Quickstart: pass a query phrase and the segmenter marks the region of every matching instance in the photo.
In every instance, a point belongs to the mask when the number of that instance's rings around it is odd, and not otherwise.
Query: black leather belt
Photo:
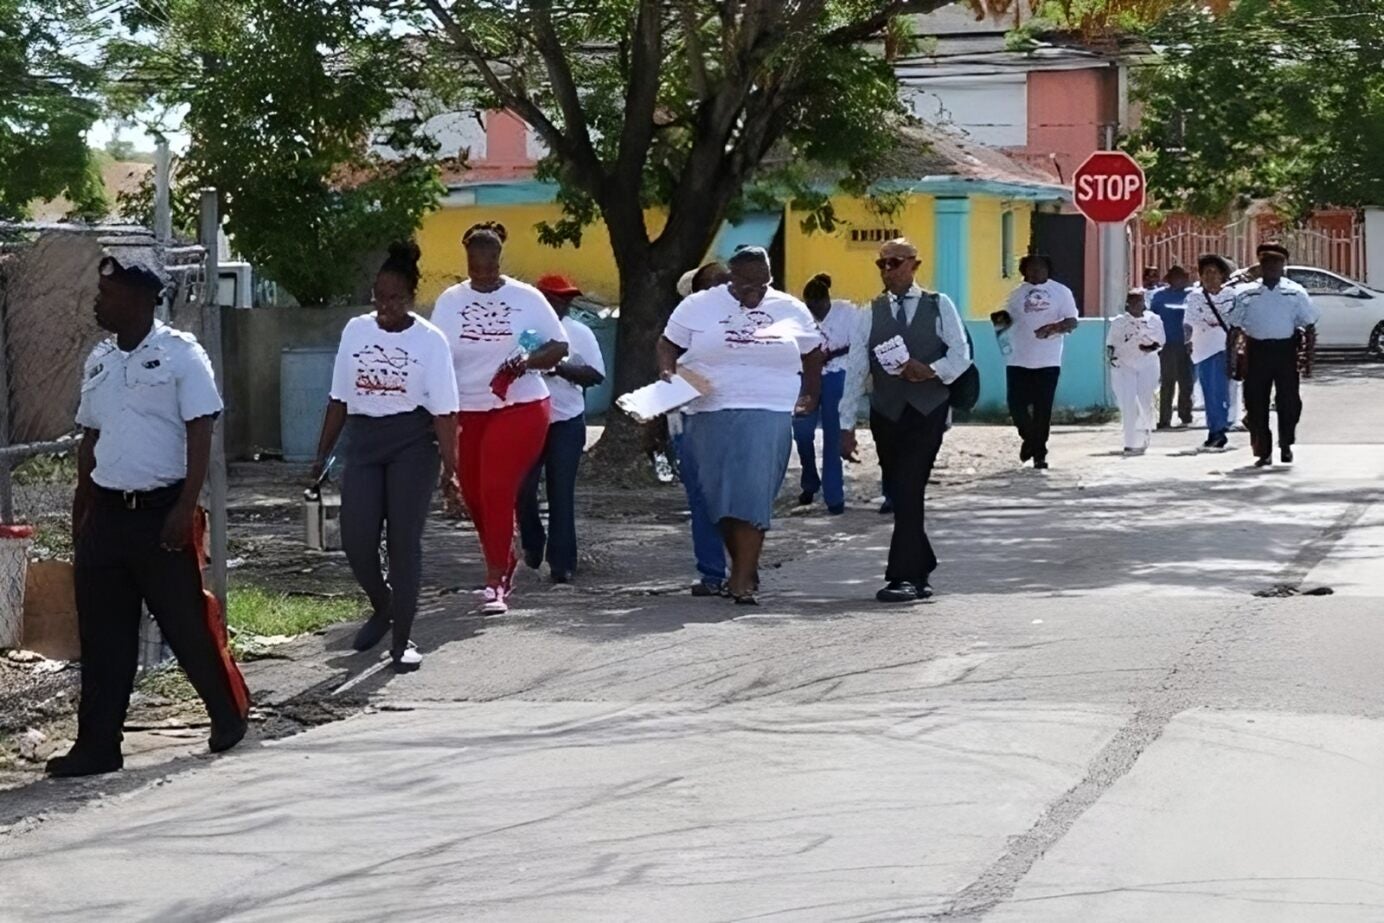
[[[105,488],[96,484],[96,497],[103,502],[119,506],[130,511],[167,508],[176,504],[183,490],[183,482],[147,491],[122,491]]]

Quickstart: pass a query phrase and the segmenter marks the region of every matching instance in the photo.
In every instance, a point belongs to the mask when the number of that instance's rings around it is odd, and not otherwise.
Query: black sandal
[[[755,593],[752,592],[744,595],[732,595],[735,605],[754,606],[758,606],[759,602]]]

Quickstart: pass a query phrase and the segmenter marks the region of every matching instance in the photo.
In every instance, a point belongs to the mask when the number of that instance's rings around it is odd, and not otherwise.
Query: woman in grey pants
[[[457,388],[449,344],[440,330],[411,311],[419,277],[417,244],[394,244],[374,283],[374,312],[353,318],[343,331],[313,474],[315,483],[344,428],[346,435],[341,518],[343,546],[353,573],[370,600],[373,613],[355,635],[354,648],[360,651],[372,649],[393,626],[391,654],[396,672],[416,671],[422,659],[410,639],[421,579],[422,533],[441,466],[443,488],[455,492]],[[387,541],[388,577],[382,571],[379,548],[382,530]]]

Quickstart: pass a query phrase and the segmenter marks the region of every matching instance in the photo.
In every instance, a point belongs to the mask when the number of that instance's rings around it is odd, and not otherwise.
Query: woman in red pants
[[[549,423],[549,391],[541,375],[532,373],[553,369],[568,353],[567,337],[561,322],[543,295],[533,287],[503,275],[500,270],[505,228],[495,222],[473,226],[462,238],[468,265],[468,279],[444,292],[437,300],[431,321],[447,336],[455,365],[460,408],[458,465],[462,493],[478,532],[488,570],[481,611],[490,614],[506,613],[512,575],[517,563],[514,547],[517,497],[522,480],[541,456]]]

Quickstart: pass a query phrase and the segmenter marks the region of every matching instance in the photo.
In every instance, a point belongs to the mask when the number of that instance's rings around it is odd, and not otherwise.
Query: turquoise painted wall
[[[1103,318],[1080,319],[1078,329],[1068,336],[1064,345],[1063,362],[1055,403],[1056,409],[1085,410],[1094,407],[1113,407],[1114,403],[1108,389],[1105,344],[1106,322]],[[974,344],[976,364],[981,375],[981,395],[976,409],[986,411],[1002,411],[1006,409],[1006,366],[990,321],[968,320],[967,324]]]

